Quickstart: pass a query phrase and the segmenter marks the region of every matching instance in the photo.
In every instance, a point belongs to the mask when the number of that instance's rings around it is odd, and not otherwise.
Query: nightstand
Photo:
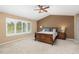
[[[62,32],[59,32],[57,37],[58,39],[62,39],[65,40],[66,38],[66,33]]]

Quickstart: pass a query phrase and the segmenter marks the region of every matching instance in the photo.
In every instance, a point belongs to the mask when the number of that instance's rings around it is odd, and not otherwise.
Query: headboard
[[[55,30],[56,28],[57,33],[58,31],[58,27],[43,27],[42,31],[43,29],[44,31],[44,29],[49,32],[52,32],[54,28]]]

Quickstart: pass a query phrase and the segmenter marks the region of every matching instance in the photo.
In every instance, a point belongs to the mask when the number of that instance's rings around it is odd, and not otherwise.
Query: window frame
[[[6,36],[11,36],[24,34],[30,34],[32,31],[32,23],[29,21],[24,21],[19,19],[15,19],[6,17]],[[8,27],[7,29],[8,25],[8,21],[12,21],[14,24],[14,33],[8,33]],[[22,31],[21,29],[22,32],[18,33],[17,34],[16,27],[18,25],[15,25],[19,22],[21,22],[22,26]],[[23,22],[24,23],[26,24],[26,32],[23,32]],[[27,23],[30,23],[30,32],[27,31],[28,28]]]

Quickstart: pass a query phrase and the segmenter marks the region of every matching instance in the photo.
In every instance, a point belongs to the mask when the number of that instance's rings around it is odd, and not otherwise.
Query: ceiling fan
[[[46,5],[38,5],[38,8],[40,9],[34,9],[40,13],[47,12],[49,12],[46,10],[50,7]]]

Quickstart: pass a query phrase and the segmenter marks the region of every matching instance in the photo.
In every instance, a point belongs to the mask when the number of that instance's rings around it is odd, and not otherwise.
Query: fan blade
[[[41,11],[43,8],[43,6],[39,5],[38,6],[40,9]]]
[[[47,12],[47,10],[43,9],[44,12]]]
[[[50,8],[48,7],[50,6],[43,8],[44,9]]]
[[[39,9],[40,8],[44,7],[42,5],[38,5]]]

